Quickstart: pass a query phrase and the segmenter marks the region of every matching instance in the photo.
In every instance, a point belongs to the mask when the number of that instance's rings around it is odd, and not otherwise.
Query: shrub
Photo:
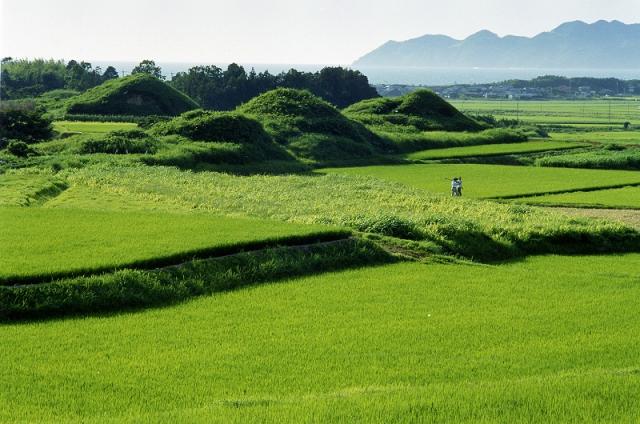
[[[44,111],[38,108],[31,102],[5,102],[0,105],[0,138],[20,140],[26,143],[31,143],[51,139],[53,136],[52,122],[43,115]]]
[[[387,124],[404,126],[408,125],[419,131],[443,130],[450,131],[477,131],[489,127],[487,123],[482,124],[464,115],[450,104],[429,90],[418,90],[400,97],[390,98],[368,99],[350,106],[344,110],[345,115],[366,125],[383,125]]]
[[[259,122],[244,115],[236,113],[222,112],[208,112],[201,110],[196,110],[184,114],[170,121],[160,123],[154,126],[153,133],[160,135],[179,135],[193,140],[215,142],[234,142],[254,144],[267,143],[272,140]]]
[[[27,157],[36,153],[34,150],[29,147],[29,145],[22,141],[13,140],[8,143],[7,147],[7,151],[11,154],[17,157],[23,157],[21,158]]]
[[[256,97],[238,108],[238,110],[248,114],[259,115],[271,115],[310,118],[316,118],[327,117],[331,118],[340,115],[339,111],[329,103],[314,95],[308,91],[284,88],[279,88],[265,93]]]
[[[142,130],[129,130],[115,131],[108,134],[102,139],[91,139],[83,141],[80,148],[80,153],[91,154],[97,153],[118,154],[149,153],[155,153],[157,150],[157,142]]]

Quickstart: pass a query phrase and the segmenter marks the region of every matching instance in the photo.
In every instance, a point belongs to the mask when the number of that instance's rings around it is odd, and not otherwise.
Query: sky
[[[138,61],[147,58],[162,62],[309,64],[348,64],[389,40],[403,40],[427,34],[446,34],[460,39],[485,28],[503,36],[509,34],[530,36],[552,29],[565,21],[582,20],[587,22],[616,19],[626,23],[640,23],[640,0],[321,0],[85,0],[0,0],[0,52],[2,57],[71,59],[105,61]]]

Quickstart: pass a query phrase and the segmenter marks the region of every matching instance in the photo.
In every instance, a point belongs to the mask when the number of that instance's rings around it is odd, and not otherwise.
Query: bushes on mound
[[[315,96],[310,91],[285,88],[280,88],[265,93],[254,98],[245,104],[240,106],[238,110],[248,114],[260,116],[266,115],[296,117],[313,119],[322,118],[336,118],[341,114],[335,107],[320,98]]]
[[[443,130],[448,131],[477,131],[487,128],[487,125],[482,124],[466,116],[430,90],[419,90],[403,96],[394,98],[381,98],[364,100],[349,107],[344,110],[345,115],[366,125],[376,126],[393,125],[408,125],[419,131]]]
[[[94,139],[84,140],[81,144],[80,149],[80,153],[89,154],[99,153],[116,154],[153,153],[157,152],[157,142],[145,132],[141,130],[136,129],[134,130],[124,130],[111,132],[101,139]]]
[[[199,109],[185,113],[170,121],[158,123],[152,128],[152,132],[159,135],[179,135],[193,140],[215,142],[231,142],[255,144],[271,142],[271,138],[265,131],[259,122],[239,113],[217,112],[210,112]]]
[[[198,107],[194,101],[182,93],[156,78],[146,74],[137,74],[127,77],[110,80],[102,84],[68,100],[67,105],[67,114],[125,115],[146,116],[144,115],[175,116]]]
[[[395,152],[394,146],[371,132],[362,125],[347,118],[338,110],[327,102],[305,90],[279,88],[263,94],[239,107],[238,111],[253,116],[260,121],[276,141],[286,146],[300,158],[321,161],[336,161],[355,158],[368,157],[375,154]]]

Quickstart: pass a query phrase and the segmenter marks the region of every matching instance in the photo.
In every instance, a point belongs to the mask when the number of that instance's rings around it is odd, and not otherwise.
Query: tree
[[[377,91],[373,87],[369,85],[368,78],[360,72],[340,67],[326,67],[316,74],[317,84],[317,90],[313,93],[338,106],[336,107],[342,108],[361,100],[378,96]]]
[[[116,70],[113,66],[108,66],[102,75],[102,80],[105,81],[118,78],[119,76],[118,72]]]
[[[45,118],[43,110],[36,107],[33,102],[15,102],[4,102],[0,108],[0,143],[4,145],[7,140],[15,140],[22,141],[26,143],[32,143],[50,139],[53,135],[52,123],[50,119]]]
[[[67,72],[66,79],[66,88],[68,88],[83,91],[98,85],[102,83],[101,71],[100,68],[93,69],[92,64],[84,61],[79,62],[72,60],[68,62],[66,68]]]
[[[160,67],[156,65],[156,63],[152,60],[143,60],[138,66],[134,67],[131,73],[133,74],[137,74],[141,73],[150,75],[160,79],[164,79],[166,78],[162,75],[162,71]]]

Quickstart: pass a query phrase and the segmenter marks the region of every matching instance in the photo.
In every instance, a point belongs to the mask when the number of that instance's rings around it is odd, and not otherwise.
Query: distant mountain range
[[[619,69],[640,68],[640,24],[626,24],[619,21],[606,21],[602,20],[591,24],[579,21],[565,23],[551,31],[539,34],[531,38],[518,36],[509,36],[501,37],[487,30],[480,31],[463,40],[459,40],[443,35],[427,35],[402,42],[390,41],[357,60],[352,66],[443,67],[525,68],[574,68],[578,69],[599,68]]]

